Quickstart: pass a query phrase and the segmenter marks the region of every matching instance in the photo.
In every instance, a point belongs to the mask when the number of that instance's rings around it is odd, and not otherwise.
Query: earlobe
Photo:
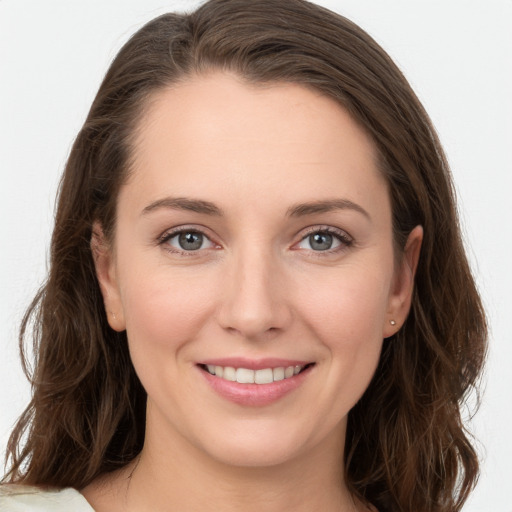
[[[423,235],[423,230],[422,226],[418,225],[410,232],[404,249],[399,267],[396,270],[392,289],[390,294],[388,306],[388,312],[383,330],[383,337],[386,338],[396,333],[404,323],[410,310],[414,287],[414,280],[419,260]]]
[[[91,237],[90,246],[95,266],[96,274],[102,295],[108,322],[111,328],[119,332],[126,329],[123,309],[116,276],[115,260],[111,246],[107,241],[102,228],[99,222],[94,222]]]

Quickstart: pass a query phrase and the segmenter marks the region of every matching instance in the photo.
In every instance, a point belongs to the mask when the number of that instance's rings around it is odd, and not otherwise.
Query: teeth
[[[225,367],[224,370],[223,377],[225,380],[232,381],[236,381],[236,372],[235,368],[231,367]]]
[[[294,367],[292,366],[290,366],[285,369],[284,376],[285,379],[288,378],[292,377],[294,374]]]
[[[300,365],[290,366],[286,367],[268,368],[258,370],[254,370],[243,368],[226,367],[211,365],[206,366],[209,373],[225,380],[246,384],[266,384],[286,379],[298,374],[305,367]]]
[[[276,381],[283,380],[285,377],[285,370],[283,367],[273,368],[273,380]]]
[[[247,369],[243,368],[238,368],[236,371],[236,381],[239,383],[254,383],[255,379],[255,374],[254,370]]]
[[[254,381],[257,384],[265,384],[273,382],[273,370],[269,368],[265,369],[257,370],[253,373],[255,374]]]

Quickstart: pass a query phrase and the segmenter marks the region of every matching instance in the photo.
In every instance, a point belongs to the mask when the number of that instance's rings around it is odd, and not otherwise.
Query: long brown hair
[[[168,14],[158,17],[139,30],[120,51],[104,79],[86,121],[73,146],[60,187],[48,279],[32,303],[21,325],[21,350],[31,328],[35,358],[32,400],[19,420],[9,442],[10,469],[3,481],[81,488],[101,474],[123,466],[140,452],[144,439],[145,393],[130,362],[125,333],[117,333],[108,326],[90,249],[93,221],[99,222],[109,238],[115,229],[117,193],[129,174],[134,132],[154,92],[182,80],[214,69],[231,71],[251,83],[294,82],[323,93],[343,106],[372,138],[380,156],[380,169],[387,180],[391,199],[395,242],[399,254],[411,229],[420,223],[425,231],[411,311],[402,329],[384,344],[379,366],[366,393],[350,413],[346,443],[346,480],[353,492],[382,511],[454,512],[460,510],[478,475],[478,461],[461,419],[461,408],[479,376],[486,350],[486,326],[484,313],[462,245],[451,178],[443,151],[429,118],[404,77],[385,52],[359,27],[341,16],[303,0],[211,0],[189,15]]]

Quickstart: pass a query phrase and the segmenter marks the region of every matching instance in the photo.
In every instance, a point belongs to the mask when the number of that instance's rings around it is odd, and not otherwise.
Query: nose
[[[223,284],[222,299],[218,314],[218,321],[222,328],[241,337],[251,340],[263,340],[274,337],[280,332],[286,329],[292,320],[292,311],[288,300],[284,272],[278,261],[267,252],[252,250],[248,248],[232,258]]]

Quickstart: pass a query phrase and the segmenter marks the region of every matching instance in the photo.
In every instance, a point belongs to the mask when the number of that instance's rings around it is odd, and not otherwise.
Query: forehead
[[[377,167],[377,156],[373,142],[343,108],[332,99],[300,85],[288,83],[252,86],[234,75],[216,73],[207,76],[196,77],[155,94],[139,124],[134,145],[134,173],[130,181],[138,188],[139,194],[199,196],[234,191],[240,197],[253,197],[256,192],[274,200],[306,201],[335,194],[351,195],[350,199],[356,201],[369,192],[376,194],[387,193],[385,181]]]

